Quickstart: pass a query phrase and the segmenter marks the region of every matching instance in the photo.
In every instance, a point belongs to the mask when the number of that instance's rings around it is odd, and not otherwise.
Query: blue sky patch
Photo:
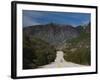
[[[45,11],[41,11],[27,10],[23,10],[23,27],[25,27],[35,25],[39,25],[51,23],[59,24],[68,25],[76,26],[89,23],[91,15],[89,14],[91,13],[79,13],[71,12],[73,13],[69,12],[55,12]]]

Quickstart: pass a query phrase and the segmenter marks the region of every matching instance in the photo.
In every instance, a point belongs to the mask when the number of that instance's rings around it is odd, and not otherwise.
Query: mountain
[[[74,27],[70,25],[64,25],[58,24],[51,23],[43,25],[38,25],[28,26],[23,28],[23,69],[30,69],[39,68],[39,67],[50,63],[55,61],[56,55],[56,51],[59,50],[63,51],[64,53],[64,58],[67,62],[68,61],[84,65],[91,65],[91,57],[90,42],[90,37],[91,39],[90,32],[91,34],[90,27],[90,23],[86,25],[82,25],[75,27]]]
[[[38,38],[47,42],[54,46],[56,49],[59,49],[65,44],[66,40],[67,40],[78,37],[79,35],[79,31],[74,27],[70,25],[64,25],[58,24],[50,23],[48,24],[43,25],[39,25],[24,27],[23,31],[24,33],[24,34],[28,35],[30,38],[31,39],[35,37],[36,38]]]
[[[80,33],[83,32],[90,33],[91,27],[90,28],[91,24],[90,21],[88,24],[82,25],[77,26],[76,28]]]

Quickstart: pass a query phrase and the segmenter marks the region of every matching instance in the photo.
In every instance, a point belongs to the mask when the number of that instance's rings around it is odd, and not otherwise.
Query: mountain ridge
[[[79,36],[79,31],[74,27],[70,25],[60,25],[52,23],[48,23],[50,24],[40,25],[38,25],[26,27],[23,29],[24,34],[27,34],[30,38],[31,39],[34,37],[39,38],[51,44],[52,46],[53,44],[56,48],[60,48],[58,47],[63,46],[66,41],[67,40],[73,38],[75,38]]]

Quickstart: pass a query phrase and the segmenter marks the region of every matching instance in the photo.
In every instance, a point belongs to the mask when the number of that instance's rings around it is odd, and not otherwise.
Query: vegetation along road
[[[47,65],[41,66],[43,68],[52,68],[56,67],[54,68],[61,67],[81,67],[86,65],[82,65],[70,62],[65,61],[63,57],[64,55],[63,51],[57,51],[56,57],[55,61]]]

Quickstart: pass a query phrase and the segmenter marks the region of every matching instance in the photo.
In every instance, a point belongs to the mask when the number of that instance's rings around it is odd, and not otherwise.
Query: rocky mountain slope
[[[42,39],[43,40],[51,44],[52,45],[53,45],[57,48],[61,48],[61,45],[62,47],[65,43],[67,39],[68,40],[79,36],[79,32],[76,28],[71,26],[72,25],[60,25],[52,23],[48,24],[42,25],[38,25],[26,27],[23,29],[24,34],[28,35],[30,38],[31,39],[35,37],[36,38]]]

